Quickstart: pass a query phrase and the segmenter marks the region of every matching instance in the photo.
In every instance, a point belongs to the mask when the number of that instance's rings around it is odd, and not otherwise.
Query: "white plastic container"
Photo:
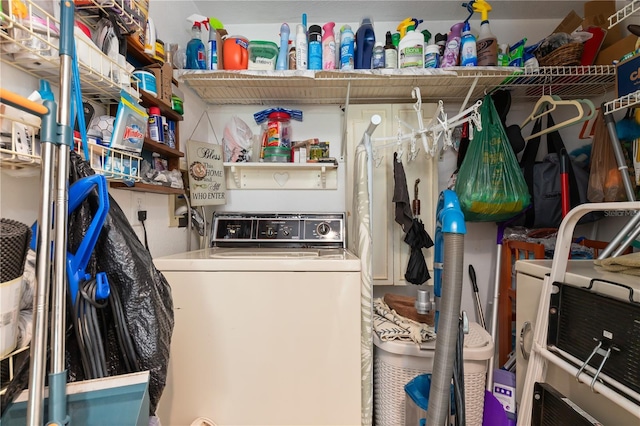
[[[27,68],[54,68],[59,65],[58,58],[59,32],[52,21],[48,21],[37,16],[33,15],[30,19],[26,19],[22,24],[27,28],[24,30],[17,27],[13,29],[13,36],[16,41],[21,47],[18,52],[14,53],[14,60]]]
[[[424,38],[423,34],[415,32],[413,26],[409,26],[406,34],[400,41],[398,47],[398,62],[399,68],[424,68]]]
[[[137,81],[139,89],[141,89],[149,93],[155,97],[157,97],[157,85],[156,78],[154,74],[150,72],[141,70],[136,70],[138,71],[134,71],[133,75]]]
[[[406,396],[404,386],[415,377],[421,374],[432,373],[436,342],[430,342],[423,345],[426,349],[421,349],[414,343],[395,341],[381,341],[374,331],[373,340],[374,344],[374,418],[376,425],[381,426],[405,425]],[[494,345],[489,333],[476,323],[470,323],[470,330],[464,341],[464,373],[466,416],[466,426],[481,426],[483,417],[486,373],[488,361],[493,353]]]
[[[3,358],[14,350],[17,344],[17,330],[19,306],[22,288],[22,276],[8,282],[0,283],[0,312],[2,312],[3,321],[0,324],[0,358]]]

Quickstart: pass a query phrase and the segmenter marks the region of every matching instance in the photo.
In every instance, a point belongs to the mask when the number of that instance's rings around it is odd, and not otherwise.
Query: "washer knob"
[[[320,236],[324,236],[328,235],[331,231],[331,227],[329,223],[325,222],[322,222],[316,226],[316,231]]]

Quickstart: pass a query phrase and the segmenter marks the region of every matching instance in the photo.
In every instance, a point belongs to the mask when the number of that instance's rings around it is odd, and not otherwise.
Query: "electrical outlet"
[[[130,223],[134,226],[142,226],[138,219],[138,211],[143,210],[147,210],[146,195],[144,192],[131,192],[131,202]]]

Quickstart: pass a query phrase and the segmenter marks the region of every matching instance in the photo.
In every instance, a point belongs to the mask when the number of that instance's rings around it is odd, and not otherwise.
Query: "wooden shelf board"
[[[176,149],[170,147],[166,145],[155,141],[149,138],[145,137],[144,142],[143,149],[151,151],[167,157],[175,158],[184,157],[184,153]]]
[[[137,182],[131,187],[122,182],[111,181],[109,186],[112,188],[119,189],[123,189],[135,191],[147,192],[163,194],[183,194],[185,189],[180,189],[174,188],[158,185],[149,184]]]

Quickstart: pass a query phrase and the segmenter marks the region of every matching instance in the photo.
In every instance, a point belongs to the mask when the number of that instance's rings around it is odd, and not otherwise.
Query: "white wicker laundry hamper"
[[[421,350],[415,343],[395,341],[382,342],[374,332],[374,422],[376,426],[400,426],[405,425],[405,395],[404,386],[415,377],[421,374],[432,372],[435,344],[434,342],[424,345],[426,348]],[[464,363],[466,422],[467,426],[482,426],[487,365],[493,353],[494,345],[490,335],[478,323],[470,323],[470,329],[469,334],[465,336],[464,351]]]

